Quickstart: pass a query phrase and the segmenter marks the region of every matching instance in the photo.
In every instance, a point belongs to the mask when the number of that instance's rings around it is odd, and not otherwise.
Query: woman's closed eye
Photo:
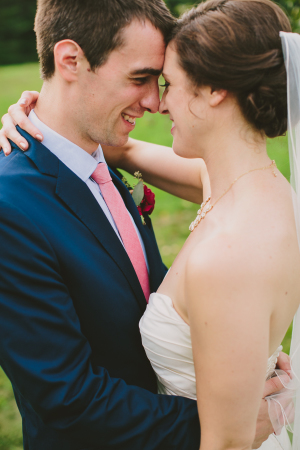
[[[165,84],[160,85],[160,87],[164,87],[166,91],[170,85],[170,83],[166,81],[165,80]]]

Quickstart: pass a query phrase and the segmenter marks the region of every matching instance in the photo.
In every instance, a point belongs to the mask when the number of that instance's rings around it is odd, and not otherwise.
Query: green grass
[[[170,266],[183,244],[189,233],[188,226],[195,217],[198,206],[185,201],[153,188],[156,195],[156,206],[152,216],[157,239],[164,262]],[[38,64],[25,64],[16,66],[0,67],[0,117],[7,112],[7,108],[18,100],[23,90],[40,90],[42,82],[39,76]],[[0,368],[0,450],[18,450],[22,449],[21,426],[21,420],[14,401],[11,385]],[[167,116],[151,115],[146,113],[144,118],[138,121],[136,130],[130,135],[135,138],[168,146],[172,146],[172,137],[170,133],[171,124]],[[287,144],[287,138],[285,137],[268,141],[268,151],[271,158],[276,160],[279,169],[288,179],[289,175],[289,168]],[[291,332],[290,328],[283,343],[285,352],[289,351]]]
[[[10,382],[6,377],[2,371],[0,373],[0,450],[18,450],[22,449],[21,419],[15,402],[13,393]]]
[[[0,93],[0,118],[5,113],[10,105],[17,102],[24,90],[37,90],[39,91],[42,85],[42,81],[40,78],[38,64],[34,63],[29,64],[23,64],[21,65],[0,67],[0,84],[1,88]]]

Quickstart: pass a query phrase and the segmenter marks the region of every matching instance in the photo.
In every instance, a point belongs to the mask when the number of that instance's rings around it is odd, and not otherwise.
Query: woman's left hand
[[[252,445],[252,449],[258,449],[268,438],[274,431],[269,415],[269,408],[267,400],[264,398],[273,395],[281,391],[284,387],[279,377],[275,377],[266,381],[264,390],[263,397],[257,420],[256,429],[256,434],[255,439]],[[280,370],[286,370],[282,368],[284,367],[287,369],[291,367],[290,364],[290,357],[281,351],[278,361],[277,365]],[[293,416],[293,410],[289,407],[288,403],[285,407],[285,412],[289,411],[289,415]],[[289,382],[289,377],[287,374],[285,382]]]
[[[291,374],[291,360],[290,356],[283,352],[280,352],[277,362],[277,369],[281,370],[285,372],[290,376]]]

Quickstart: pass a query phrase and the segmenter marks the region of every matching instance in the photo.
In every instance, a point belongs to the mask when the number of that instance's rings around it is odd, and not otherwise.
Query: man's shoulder
[[[5,156],[2,151],[0,154],[0,192],[6,191],[15,187],[16,187],[20,184],[16,180],[19,180],[21,184],[23,179],[32,172],[36,171],[36,169],[31,161],[19,150],[14,149],[9,156]]]
[[[9,156],[5,156],[2,151],[0,154],[0,200],[8,202],[15,205],[20,205],[34,193],[38,191],[49,190],[50,185],[52,192],[56,180],[53,177],[45,176],[38,167],[36,163],[22,151],[14,148]],[[43,161],[46,168],[47,166],[47,161]]]
[[[11,153],[7,156],[6,157],[4,153],[1,149],[0,154],[0,167],[1,175],[4,174],[8,173],[9,174],[13,168],[19,166],[20,164],[29,163],[28,158],[24,152],[14,145],[13,144]]]
[[[11,155],[5,156],[5,155],[3,151],[0,151],[0,170],[1,176],[6,174],[9,173],[7,170],[9,166],[10,168],[14,166],[16,162],[16,157],[18,160],[18,156],[22,153],[20,152],[22,151],[14,150],[9,154]],[[1,178],[0,180],[1,182]]]
[[[0,182],[3,176],[7,179],[24,174],[38,172],[46,174],[48,173],[56,175],[58,172],[58,165],[59,161],[57,157],[41,144],[38,142],[36,146],[31,144],[28,151],[24,152],[18,148],[15,144],[12,144],[12,152],[7,156],[4,155],[3,151],[0,151],[0,175],[1,173]]]

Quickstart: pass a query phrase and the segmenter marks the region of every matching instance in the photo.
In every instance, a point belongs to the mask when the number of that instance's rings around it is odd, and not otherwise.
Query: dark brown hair
[[[167,44],[175,20],[167,8],[163,0],[38,0],[38,7],[35,22],[35,30],[37,38],[37,47],[41,65],[42,79],[49,79],[54,73],[55,68],[53,51],[56,43],[65,39],[74,40],[82,49],[93,71],[105,62],[110,52],[122,45],[122,30],[135,19],[142,21],[149,20],[155,27],[161,31]]]
[[[289,20],[279,6],[269,0],[208,0],[189,11],[182,16],[173,32],[173,42],[176,47],[180,64],[185,71],[195,87],[210,86],[216,89],[225,89],[236,95],[238,102],[246,120],[258,130],[263,132],[269,137],[275,137],[284,134],[287,128],[287,98],[286,75],[279,31],[291,31]]]

